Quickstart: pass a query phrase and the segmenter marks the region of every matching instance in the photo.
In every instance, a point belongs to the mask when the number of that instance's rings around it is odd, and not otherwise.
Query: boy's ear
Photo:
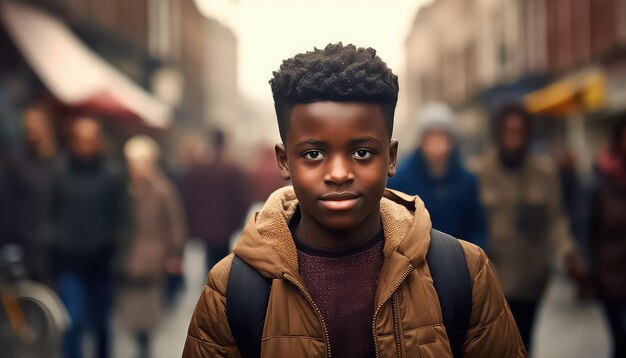
[[[280,174],[284,180],[290,180],[291,177],[288,165],[288,161],[286,149],[282,143],[275,144],[275,151],[278,167]]]
[[[399,145],[397,140],[393,139],[392,139],[390,143],[389,154],[389,159],[388,170],[387,174],[389,178],[395,176],[396,172],[397,163],[398,145]]]

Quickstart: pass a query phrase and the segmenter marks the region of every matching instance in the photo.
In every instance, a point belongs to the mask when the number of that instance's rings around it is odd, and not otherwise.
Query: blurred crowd
[[[0,244],[16,243],[23,248],[29,277],[53,287],[65,305],[72,321],[64,337],[63,348],[66,357],[82,357],[84,337],[89,331],[95,339],[97,357],[110,356],[111,316],[116,310],[129,331],[134,335],[141,357],[150,357],[150,337],[165,310],[176,302],[176,295],[184,285],[182,277],[183,246],[192,237],[206,243],[206,270],[230,252],[230,240],[244,222],[249,206],[265,200],[272,191],[285,184],[278,175],[272,148],[260,149],[254,168],[243,168],[228,158],[228,137],[218,129],[210,130],[198,148],[187,140],[181,140],[176,161],[167,162],[162,143],[147,134],[129,136],[115,152],[108,147],[106,127],[97,118],[77,117],[71,121],[68,139],[59,141],[52,114],[44,105],[28,105],[22,115],[23,139],[21,146],[2,153],[0,183]],[[565,272],[579,288],[580,299],[596,298],[603,304],[613,337],[615,357],[626,357],[626,189],[626,117],[617,120],[604,148],[598,153],[592,173],[581,173],[574,169],[573,159],[556,163],[550,156],[533,151],[533,116],[519,105],[505,105],[490,118],[492,147],[469,168],[461,154],[454,110],[441,102],[422,106],[417,127],[418,139],[414,149],[400,161],[397,175],[388,182],[390,188],[421,196],[428,208],[434,227],[483,247],[494,265],[524,341],[530,352],[532,332],[538,307],[554,268]]]
[[[419,143],[416,149],[399,164],[398,173],[388,186],[422,197],[429,211],[434,227],[481,246],[487,253],[494,266],[527,350],[531,353],[532,345],[531,339],[540,302],[545,292],[550,276],[555,268],[564,272],[575,282],[582,300],[595,296],[603,304],[612,335],[615,357],[626,357],[626,267],[623,263],[626,258],[626,116],[617,120],[604,148],[596,158],[593,173],[581,173],[576,170],[572,158],[558,163],[548,155],[536,153],[533,149],[533,129],[536,119],[519,104],[503,105],[490,119],[492,148],[475,161],[471,172],[466,169],[459,157],[454,112],[443,103],[432,103],[423,107],[419,116]]]
[[[116,311],[127,329],[134,335],[141,357],[150,357],[150,333],[157,327],[163,312],[174,304],[178,293],[184,285],[182,271],[183,250],[186,240],[193,238],[205,242],[207,270],[229,253],[230,236],[241,227],[249,206],[284,184],[275,168],[272,156],[264,154],[253,168],[241,168],[225,155],[226,137],[219,129],[210,130],[203,144],[180,152],[190,154],[186,161],[178,157],[175,165],[167,165],[158,141],[145,134],[134,135],[122,142],[122,148],[111,149],[104,123],[95,118],[81,116],[71,120],[67,141],[59,141],[52,112],[42,105],[27,106],[22,115],[23,140],[20,146],[2,153],[0,171],[0,245],[16,244],[21,247],[29,278],[47,284],[55,290],[67,309],[71,323],[63,338],[63,350],[66,357],[83,357],[85,336],[89,333],[94,342],[94,352],[97,357],[109,357],[111,348],[111,316]],[[189,146],[189,141],[182,140],[182,146]]]

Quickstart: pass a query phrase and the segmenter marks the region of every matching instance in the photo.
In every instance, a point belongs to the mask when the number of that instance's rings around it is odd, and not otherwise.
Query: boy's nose
[[[324,182],[327,184],[342,185],[354,181],[354,174],[351,166],[348,160],[336,156],[328,161],[327,171],[324,178]]]

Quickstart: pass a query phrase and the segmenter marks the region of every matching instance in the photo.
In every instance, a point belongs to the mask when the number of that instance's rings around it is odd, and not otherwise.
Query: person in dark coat
[[[626,357],[626,267],[624,263],[626,259],[626,116],[618,122],[613,134],[613,138],[610,148],[600,153],[596,161],[596,181],[592,196],[592,202],[590,212],[589,239],[592,267],[592,279],[598,298],[603,302],[611,330],[614,346],[614,357]]]
[[[425,106],[419,115],[420,141],[420,146],[412,152],[409,156],[399,163],[396,176],[388,180],[388,187],[413,195],[419,195],[428,207],[434,228],[448,233],[456,237],[477,244],[486,250],[486,225],[482,206],[480,202],[478,181],[475,176],[463,166],[455,141],[454,114],[448,106],[440,103],[432,103]]]
[[[66,170],[62,173],[55,185],[51,209],[54,233],[53,240],[53,259],[58,275],[57,287],[60,296],[67,308],[71,319],[71,325],[64,339],[64,350],[68,358],[82,357],[83,334],[90,328],[94,331],[96,357],[104,358],[109,356],[110,334],[108,325],[112,302],[112,269],[113,259],[124,231],[124,219],[123,206],[126,202],[124,194],[125,189],[122,177],[105,157],[102,150],[102,128],[96,120],[89,118],[80,118],[72,125],[71,152]]]
[[[189,237],[198,238],[205,242],[207,246],[207,254],[206,258],[207,272],[218,262],[230,252],[229,243],[231,235],[243,225],[247,209],[250,204],[249,191],[245,175],[237,166],[228,162],[224,155],[225,139],[223,132],[215,130],[210,133],[214,152],[214,158],[207,162],[198,162],[192,165],[184,179],[183,195],[189,229]]]
[[[6,183],[8,192],[9,222],[9,239],[23,248],[25,264],[30,278],[50,284],[52,280],[49,262],[49,241],[50,237],[49,210],[54,179],[59,175],[63,161],[58,152],[52,120],[51,112],[47,108],[40,105],[31,105],[24,111],[22,119],[24,131],[24,145],[12,155],[8,161],[6,170],[7,178]]]

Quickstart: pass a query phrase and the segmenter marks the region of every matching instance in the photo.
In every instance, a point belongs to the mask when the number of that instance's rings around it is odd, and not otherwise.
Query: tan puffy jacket
[[[379,276],[372,322],[372,331],[377,357],[452,357],[437,296],[426,260],[426,255],[430,240],[431,221],[423,203],[418,197],[387,190],[381,202],[381,214],[385,239],[384,250],[385,260]],[[233,252],[272,281],[262,342],[262,357],[330,357],[332,353],[324,320],[298,273],[297,251],[289,230],[288,224],[297,207],[298,203],[292,188],[288,186],[272,194],[261,211],[250,218]],[[494,271],[486,256],[477,246],[461,241],[473,283],[471,320],[463,349],[465,357],[527,357],[526,352]],[[212,269],[191,320],[183,357],[240,357],[239,352],[229,328],[225,312],[227,283],[232,257],[232,253]]]

